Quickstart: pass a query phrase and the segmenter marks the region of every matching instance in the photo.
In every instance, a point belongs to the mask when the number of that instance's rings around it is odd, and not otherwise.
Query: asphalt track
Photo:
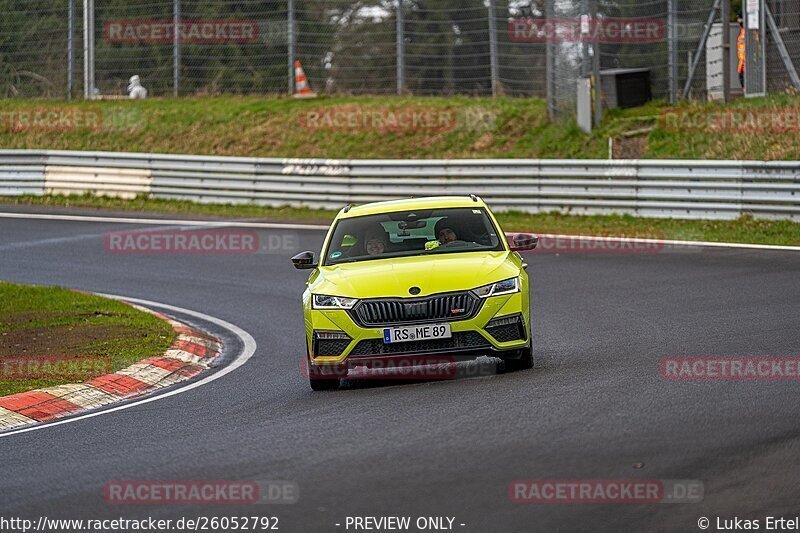
[[[0,438],[0,516],[83,518],[278,515],[281,531],[344,531],[345,516],[455,516],[455,531],[696,531],[699,517],[760,519],[800,513],[800,383],[792,381],[667,381],[659,375],[658,360],[669,355],[800,355],[800,254],[795,252],[673,248],[652,254],[549,254],[528,256],[533,284],[533,325],[536,365],[534,371],[420,383],[354,382],[334,393],[312,393],[299,367],[303,354],[303,323],[299,300],[306,274],[293,270],[288,258],[299,249],[319,250],[322,232],[270,229],[261,236],[284,235],[279,247],[254,255],[121,255],[105,253],[102,238],[106,231],[137,229],[137,225],[100,222],[0,219],[0,279],[23,283],[64,286],[162,302],[221,318],[252,334],[258,346],[249,362],[218,380],[162,400],[42,430]],[[118,480],[292,480],[301,487],[298,504],[235,508],[228,506],[109,506],[102,495],[105,483]],[[629,479],[695,479],[704,482],[704,501],[690,504],[514,504],[508,498],[509,481],[520,479]],[[195,318],[184,317],[226,336],[229,362],[241,348],[237,338]]]

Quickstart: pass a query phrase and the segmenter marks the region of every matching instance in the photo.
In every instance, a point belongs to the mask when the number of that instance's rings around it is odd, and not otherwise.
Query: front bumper
[[[530,317],[528,292],[526,286],[524,291],[505,296],[487,298],[476,315],[466,320],[447,322],[451,325],[452,339],[385,344],[383,340],[383,328],[391,326],[371,327],[360,327],[345,310],[317,310],[306,307],[306,333],[310,367],[327,367],[380,366],[391,360],[411,360],[422,362],[429,360],[436,362],[472,359],[480,355],[493,355],[501,358],[518,356],[518,350],[527,346],[530,341]],[[348,338],[321,344],[313,333],[322,331],[344,333]],[[502,319],[510,323],[494,327],[487,327]]]

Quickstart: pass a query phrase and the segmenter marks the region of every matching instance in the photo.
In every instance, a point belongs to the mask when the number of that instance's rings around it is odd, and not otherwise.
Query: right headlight
[[[520,291],[520,285],[519,276],[498,282],[483,286],[471,291],[481,298],[510,294]]]
[[[322,295],[312,295],[312,309],[351,309],[358,301],[356,298],[350,298]]]

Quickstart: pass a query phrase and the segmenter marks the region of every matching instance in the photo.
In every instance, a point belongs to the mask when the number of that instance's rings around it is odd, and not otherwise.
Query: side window
[[[334,260],[353,255],[358,239],[353,235],[348,233],[343,235],[340,240],[334,235],[335,239],[331,241],[328,252],[328,257]]]

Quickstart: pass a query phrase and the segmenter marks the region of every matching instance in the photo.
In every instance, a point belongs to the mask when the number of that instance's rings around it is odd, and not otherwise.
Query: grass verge
[[[74,292],[63,288],[25,286],[0,281],[0,396],[51,386],[84,381],[92,377],[121,369],[139,360],[166,352],[176,335],[168,323],[152,315],[135,309],[126,304],[98,296]]]
[[[633,237],[781,245],[800,245],[800,223],[777,220],[766,220],[743,217],[736,220],[685,220],[642,218],[625,215],[591,216],[566,215],[557,213],[531,214],[511,212],[496,214],[505,231],[528,231],[538,233],[580,234],[606,236]],[[334,211],[304,209],[288,207],[276,208],[248,205],[199,204],[186,201],[160,200],[139,197],[133,200],[126,200],[85,195],[81,196],[34,196],[0,197],[0,203],[19,205],[30,205],[70,207],[84,207],[122,211],[148,212],[167,214],[300,222],[320,224],[329,224],[336,215]]]
[[[549,123],[544,100],[533,98],[405,97],[327,97],[311,100],[270,97],[222,97],[76,102],[0,99],[0,144],[3,148],[32,149],[95,150],[269,157],[370,158],[608,158],[608,138],[614,139],[614,158],[658,158],[800,160],[800,144],[797,140],[797,128],[756,127],[746,122],[740,125],[720,124],[711,119],[731,112],[747,120],[751,113],[785,122],[796,119],[800,106],[800,95],[780,94],[763,98],[739,99],[727,105],[699,102],[669,107],[659,100],[634,109],[613,109],[606,113],[601,127],[586,135],[573,123]],[[395,122],[411,115],[430,121],[391,126]],[[667,120],[670,112],[706,120]],[[47,116],[64,117],[65,125],[47,123]]]

